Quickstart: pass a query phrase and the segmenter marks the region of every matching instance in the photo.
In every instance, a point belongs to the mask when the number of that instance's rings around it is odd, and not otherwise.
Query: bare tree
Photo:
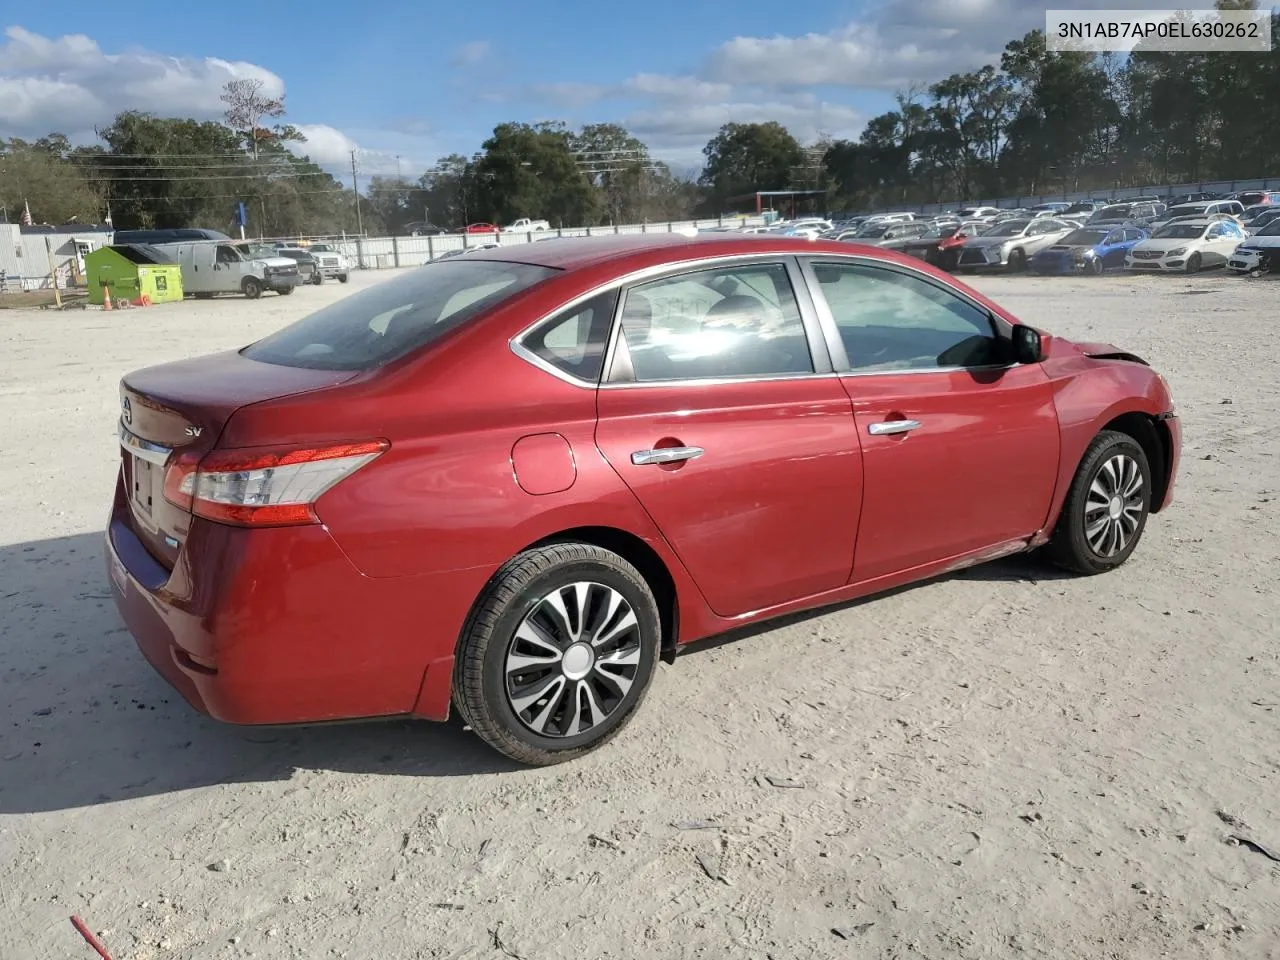
[[[224,116],[229,127],[250,137],[254,159],[258,159],[258,140],[264,131],[260,125],[264,117],[279,118],[285,114],[283,98],[271,98],[262,94],[263,80],[254,78],[242,78],[229,81],[224,85],[220,99],[228,105]]]

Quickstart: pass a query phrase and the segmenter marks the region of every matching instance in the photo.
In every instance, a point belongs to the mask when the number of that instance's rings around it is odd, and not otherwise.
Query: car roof
[[[703,234],[692,236],[674,233],[612,235],[601,237],[556,238],[541,242],[506,245],[476,251],[468,258],[518,262],[558,269],[571,270],[613,262],[624,268],[627,261],[636,261],[637,265],[651,263],[656,259],[673,262],[725,256],[762,254],[795,255],[838,252],[847,255],[860,250],[887,259],[897,260],[882,248],[830,240],[813,240],[776,234]]]

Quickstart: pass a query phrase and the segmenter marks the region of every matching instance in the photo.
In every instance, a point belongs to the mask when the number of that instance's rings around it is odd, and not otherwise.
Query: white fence
[[[1196,182],[1168,185],[1151,185],[1117,188],[1106,190],[1088,190],[1053,193],[1031,196],[965,200],[913,206],[905,205],[892,209],[925,213],[935,213],[961,206],[991,206],[1005,208],[1029,207],[1048,202],[1074,202],[1092,200],[1120,201],[1136,196],[1155,196],[1164,198],[1191,193],[1208,192],[1221,194],[1254,190],[1280,190],[1280,178],[1264,178],[1251,180]]]
[[[346,255],[353,266],[366,269],[385,269],[418,266],[449,252],[495,242],[505,247],[543,240],[554,237],[581,237],[626,234],[667,233],[689,228],[707,229],[725,226],[757,226],[765,224],[761,216],[743,216],[672,222],[557,229],[547,231],[491,234],[457,234],[423,236],[332,239],[328,241]]]

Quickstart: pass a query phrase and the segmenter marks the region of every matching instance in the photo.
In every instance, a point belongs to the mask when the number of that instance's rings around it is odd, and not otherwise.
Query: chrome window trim
[[[619,298],[600,384],[600,389],[656,387],[672,385],[744,383],[807,379],[835,373],[834,367],[814,315],[806,313],[806,306],[813,309],[812,298],[794,253],[752,256],[761,264],[783,266],[793,294],[808,348],[813,371],[798,373],[772,374],[747,374],[742,376],[644,381],[612,379],[625,367],[630,368],[629,350],[624,339],[621,319],[627,295],[638,283],[625,284]],[[668,274],[642,280],[646,283],[683,275],[721,269],[726,265],[710,261],[706,267],[700,265],[672,270]]]
[[[905,274],[930,284],[951,294],[992,319],[997,336],[1012,334],[1012,325],[993,311],[947,281],[928,274],[912,266],[857,254],[824,254],[805,254],[799,258],[801,267],[813,293],[813,297],[837,374],[842,377],[935,374],[949,374],[968,371],[987,372],[1012,369],[1020,364],[1014,363],[973,366],[958,366],[861,371],[852,368],[835,320],[813,270],[815,264],[824,263],[847,264],[853,266],[868,266]]]
[[[652,279],[657,279],[668,273],[677,273],[703,267],[713,268],[717,265],[755,260],[775,261],[781,258],[794,257],[794,253],[768,254],[757,253],[733,254],[711,257],[696,257],[649,266],[609,280],[582,293],[545,314],[523,328],[509,339],[509,346],[513,353],[521,359],[567,383],[585,389],[595,389],[601,386],[605,374],[610,370],[618,320],[624,298],[622,288]],[[545,362],[523,344],[523,340],[543,325],[562,315],[566,311],[615,287],[619,288],[618,302],[602,369],[601,381],[590,381],[574,377]],[[667,384],[685,381],[661,381]]]
[[[523,343],[524,339],[539,331],[542,327],[553,323],[569,314],[571,310],[584,304],[597,297],[609,292],[616,282],[610,282],[582,296],[576,297],[551,313],[544,316],[509,340],[510,349],[519,358],[569,384],[583,388],[594,389],[599,385],[599,377],[595,380],[588,380],[574,376],[542,358]],[[615,313],[606,343],[606,353],[601,368],[602,375],[607,368],[609,342],[612,338],[612,325],[616,322],[617,312],[617,305],[615,302]],[[619,292],[618,301],[622,300]]]
[[[582,389],[630,389],[681,386],[718,386],[730,384],[871,376],[951,374],[968,371],[987,372],[1012,369],[1016,364],[967,367],[961,366],[899,370],[857,371],[850,369],[839,335],[824,298],[815,294],[816,280],[812,275],[812,261],[859,264],[900,271],[935,285],[960,298],[975,308],[991,315],[998,328],[1005,334],[1011,332],[1012,324],[945,279],[932,276],[912,266],[865,255],[823,251],[816,253],[731,254],[707,258],[693,258],[641,268],[593,287],[538,318],[510,338],[509,347],[517,357],[563,382]],[[795,290],[804,320],[806,298],[812,306],[816,322],[824,340],[832,370],[809,373],[637,382],[610,382],[618,346],[621,312],[625,302],[625,287],[671,275],[724,265],[754,261],[775,263],[780,259],[793,261],[805,283]],[[586,381],[566,373],[541,359],[521,342],[525,337],[570,309],[615,287],[620,288],[600,381]],[[811,355],[813,350],[812,336],[806,324],[806,334],[811,337]]]
[[[119,442],[121,447],[139,458],[161,467],[165,466],[173,450],[167,447],[147,441],[128,430],[121,421],[119,425]]]

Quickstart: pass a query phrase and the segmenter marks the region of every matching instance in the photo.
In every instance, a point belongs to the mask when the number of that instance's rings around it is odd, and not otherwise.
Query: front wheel
[[[1009,254],[1008,265],[1010,272],[1018,273],[1024,271],[1027,266],[1027,258],[1025,252],[1020,249],[1015,249]]]
[[[1115,431],[1102,431],[1088,447],[1070,487],[1056,528],[1046,548],[1047,557],[1062,567],[1084,575],[1103,573],[1124,564],[1142,537],[1151,504],[1152,487],[1150,465],[1142,448],[1131,436]]]
[[[573,759],[601,746],[621,730],[643,700],[656,669],[661,631],[658,609],[648,584],[634,567],[613,552],[585,543],[560,543],[526,551],[506,563],[490,581],[465,625],[455,666],[454,701],[465,720],[485,742],[507,756],[529,765],[548,765]]]
[[[348,282],[349,278],[348,274],[345,273],[338,275],[339,282],[344,284]]]
[[[1200,253],[1194,253],[1187,259],[1185,267],[1187,273],[1199,273],[1202,267],[1202,259]]]
[[[278,295],[284,296],[291,295],[294,291],[295,288],[292,286],[286,286],[278,289]]]
[[[252,299],[256,299],[260,297],[263,291],[263,285],[257,278],[251,277],[246,277],[242,283],[242,291],[247,298]]]
[[[1094,276],[1101,276],[1105,270],[1105,265],[1102,257],[1096,257],[1088,262],[1088,272]]]

